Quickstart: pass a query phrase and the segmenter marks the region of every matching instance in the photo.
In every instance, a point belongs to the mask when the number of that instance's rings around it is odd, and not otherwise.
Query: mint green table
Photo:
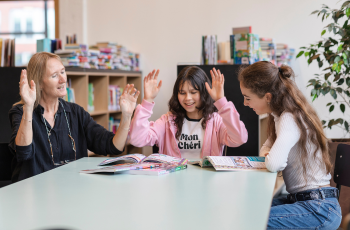
[[[80,170],[93,168],[106,158],[84,158],[64,166],[0,189],[0,230],[36,230],[62,228],[76,230],[142,229],[163,230],[197,229],[202,230],[210,229],[219,230],[230,229],[245,230],[262,230],[266,228],[276,177],[276,173],[262,172],[217,172],[212,168],[205,168],[189,165],[188,169],[162,176],[131,175],[125,174],[114,175],[80,174]]]

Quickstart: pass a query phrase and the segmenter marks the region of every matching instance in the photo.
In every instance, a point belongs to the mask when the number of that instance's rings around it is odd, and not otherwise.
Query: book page
[[[142,160],[142,162],[157,162],[173,164],[179,165],[186,164],[188,160],[184,158],[178,158],[162,154],[153,154],[149,156]]]
[[[100,163],[99,166],[107,165],[116,162],[120,161],[120,163],[130,162],[137,163],[141,162],[146,156],[142,154],[137,154],[131,154],[119,157],[107,159]]]
[[[228,157],[214,156],[210,156],[210,157],[212,160],[214,164],[214,165],[219,166],[236,166],[236,165],[231,158],[232,157]]]

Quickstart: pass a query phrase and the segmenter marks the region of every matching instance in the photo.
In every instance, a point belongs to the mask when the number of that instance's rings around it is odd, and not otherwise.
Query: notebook
[[[80,173],[92,174],[95,173],[114,173],[127,171],[132,170],[138,170],[148,168],[154,168],[159,167],[163,165],[162,163],[124,163],[126,164],[122,164],[105,167],[94,169],[81,170]]]

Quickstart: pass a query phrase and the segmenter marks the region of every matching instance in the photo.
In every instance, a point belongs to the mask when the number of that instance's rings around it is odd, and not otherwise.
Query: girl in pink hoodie
[[[215,156],[220,156],[223,152],[224,145],[231,147],[237,147],[243,144],[247,141],[247,131],[242,121],[240,121],[240,116],[232,102],[228,102],[224,94],[224,77],[219,70],[214,69],[210,71],[212,79],[212,83],[203,70],[195,66],[190,66],[185,68],[179,73],[173,89],[173,94],[169,102],[169,112],[163,115],[156,122],[148,121],[151,115],[154,104],[154,99],[157,95],[162,85],[162,81],[157,83],[159,72],[154,70],[144,78],[144,98],[141,104],[137,106],[131,125],[129,134],[131,144],[138,147],[158,145],[160,153],[180,158],[197,159],[210,155]]]

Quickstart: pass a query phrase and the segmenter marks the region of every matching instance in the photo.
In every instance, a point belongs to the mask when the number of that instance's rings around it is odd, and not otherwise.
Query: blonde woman
[[[98,154],[104,155],[109,154],[116,155],[122,153],[127,137],[131,119],[136,103],[137,98],[140,93],[131,85],[126,86],[120,100],[120,104],[122,112],[122,116],[120,125],[115,135],[96,123],[86,111],[80,106],[76,104],[67,102],[61,98],[66,95],[66,84],[67,78],[64,66],[58,56],[50,53],[43,52],[33,55],[28,64],[27,70],[22,70],[19,86],[20,89],[21,101],[15,104],[9,112],[9,116],[13,132],[11,138],[9,146],[16,158],[17,163],[12,176],[13,183],[55,168],[62,165],[83,157],[86,157],[88,149]]]

